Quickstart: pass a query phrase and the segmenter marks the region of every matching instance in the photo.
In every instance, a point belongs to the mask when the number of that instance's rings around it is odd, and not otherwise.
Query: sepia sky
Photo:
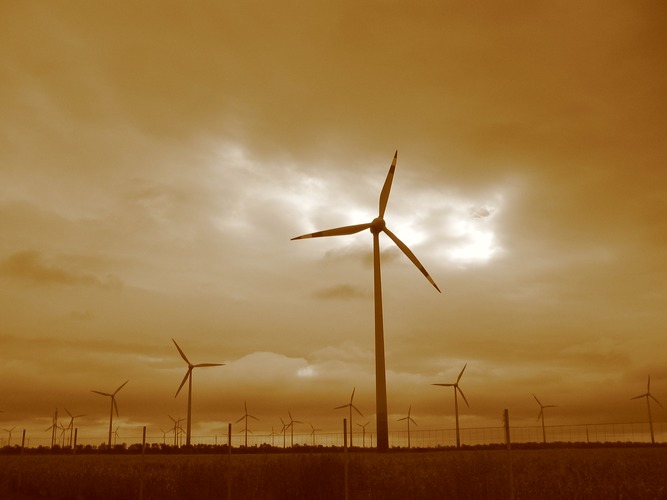
[[[2,428],[16,425],[44,438],[54,409],[87,415],[78,422],[87,435],[107,436],[108,402],[90,390],[110,392],[129,379],[118,396],[119,426],[168,427],[168,415],[186,416],[187,392],[173,398],[186,368],[171,340],[176,339],[193,363],[216,362],[226,366],[194,370],[193,435],[220,432],[243,415],[243,403],[260,420],[250,427],[265,432],[289,416],[325,430],[338,430],[352,389],[356,386],[355,403],[374,427],[373,281],[371,233],[301,241],[289,238],[316,230],[371,221],[377,215],[378,197],[395,150],[399,159],[385,218],[389,228],[411,248],[443,291],[440,295],[385,235],[381,236],[389,426],[398,431],[409,406],[421,430],[454,427],[452,390],[430,384],[452,382],[467,362],[461,385],[471,407],[460,406],[462,427],[498,426],[507,407],[515,424],[535,425],[539,409],[531,394],[556,407],[549,412],[547,424],[646,421],[645,403],[629,399],[644,392],[650,372],[652,394],[667,405],[667,144],[667,65],[665,59],[667,9],[661,1],[517,2],[378,1],[275,2],[5,2],[0,9],[0,399]],[[655,406],[654,419],[667,420],[667,411]]]

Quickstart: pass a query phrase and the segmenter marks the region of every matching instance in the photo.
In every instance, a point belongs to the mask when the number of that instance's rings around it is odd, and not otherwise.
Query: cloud
[[[347,284],[341,284],[315,291],[313,295],[315,298],[327,300],[334,299],[347,299],[366,298],[370,295],[368,291],[359,287]]]
[[[108,288],[117,288],[121,286],[120,280],[115,277],[100,278],[94,275],[75,271],[46,262],[40,252],[29,250],[14,253],[0,262],[0,275],[37,284],[81,285]]]

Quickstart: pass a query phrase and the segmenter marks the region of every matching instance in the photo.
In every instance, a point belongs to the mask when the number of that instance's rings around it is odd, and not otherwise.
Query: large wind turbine
[[[186,446],[191,445],[191,408],[192,386],[192,372],[194,368],[203,367],[223,366],[225,364],[215,363],[208,363],[192,364],[173,338],[171,338],[181,356],[188,365],[188,369],[175,395],[176,398],[186,381],[189,381],[188,394],[188,407],[186,433]]]
[[[119,415],[117,405],[115,399],[116,394],[130,381],[128,380],[120,386],[111,394],[93,390],[90,391],[101,395],[110,397],[111,399],[110,421],[109,426],[109,432],[108,443],[109,449],[111,448],[112,430],[113,414],[115,409],[117,417]]]
[[[650,429],[651,438],[652,444],[655,444],[653,427],[651,411],[650,404],[650,399],[653,399],[658,405],[662,407],[661,403],[650,393],[650,374],[648,377],[647,389],[647,393],[632,398],[630,399],[635,399],[646,398],[647,404],[648,413]]]
[[[355,395],[356,386],[351,393],[350,403],[333,408],[338,409],[349,408],[349,428],[350,426],[349,437],[350,435],[349,443],[350,449],[353,445],[352,430],[353,429],[352,424],[352,409],[354,409],[359,415],[363,417],[363,414],[359,410],[353,403],[354,393]]]
[[[542,422],[543,438],[543,442],[546,443],[545,423],[544,422],[544,410],[545,408],[549,408],[556,407],[556,405],[543,405],[535,395],[533,393],[533,396],[537,402],[540,406],[540,412],[537,419],[539,421],[541,418]]]
[[[248,414],[247,409],[247,404],[245,400],[244,402],[244,415],[238,419],[235,423],[237,423],[243,420],[245,420],[245,430],[244,428],[245,436],[245,447],[247,448],[248,444],[247,442],[248,432],[252,432],[253,431],[249,431],[247,422],[249,417],[256,420],[260,420],[258,418],[252,415]]]
[[[467,362],[459,374],[455,383],[443,384],[431,384],[435,386],[453,387],[454,389],[455,412],[456,432],[456,444],[458,449],[460,446],[460,435],[459,422],[458,405],[457,392],[460,393],[467,406],[469,407],[469,404],[463,392],[458,385],[461,378],[467,366]]]
[[[373,236],[374,290],[375,330],[376,401],[377,437],[377,448],[381,451],[387,451],[389,447],[388,438],[386,383],[384,341],[380,258],[379,233],[384,232],[403,252],[424,275],[440,293],[440,290],[426,270],[409,248],[395,235],[386,227],[384,216],[390,192],[397,160],[397,151],[396,151],[379,198],[379,215],[372,222],[342,227],[320,231],[292,238],[292,240],[319,237],[349,235],[369,229]]]

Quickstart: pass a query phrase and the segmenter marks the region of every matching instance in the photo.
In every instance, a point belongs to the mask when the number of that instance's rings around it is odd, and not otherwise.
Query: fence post
[[[348,500],[349,496],[348,489],[348,460],[347,435],[347,419],[343,417],[343,427],[344,433],[343,431],[344,441],[344,499]]]
[[[232,448],[232,425],[230,422],[228,425],[228,450],[227,448],[228,454],[228,465],[227,470],[228,474],[227,479],[227,500],[231,499],[232,474],[231,450]]]
[[[513,473],[513,469],[511,451],[511,442],[510,433],[509,414],[508,409],[504,409],[503,420],[505,432],[505,436],[506,444],[508,455],[508,462],[509,484],[509,498],[514,499]]]
[[[141,454],[142,454],[140,465],[140,474],[139,495],[139,500],[143,500],[144,482],[144,474],[145,458],[146,436],[146,426],[143,426],[142,445],[142,450]]]

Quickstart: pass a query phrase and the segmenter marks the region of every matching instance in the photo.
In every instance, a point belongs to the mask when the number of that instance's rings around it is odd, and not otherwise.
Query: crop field
[[[551,449],[513,450],[511,487],[508,453],[503,450],[398,451],[382,454],[370,452],[340,453],[314,453],[197,455],[0,455],[0,498],[22,500],[35,498],[52,499],[206,499],[345,499],[345,472],[347,459],[347,486],[350,499],[418,499],[451,498],[462,499],[503,498],[531,499],[621,498],[634,499],[667,498],[667,447],[642,448]]]

